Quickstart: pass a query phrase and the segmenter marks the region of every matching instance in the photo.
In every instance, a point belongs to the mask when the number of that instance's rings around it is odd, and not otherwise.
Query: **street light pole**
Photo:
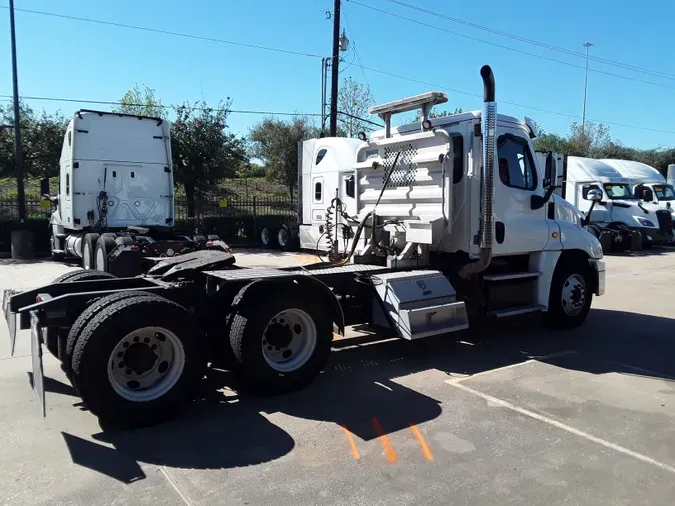
[[[589,54],[589,48],[594,45],[588,41],[581,46],[586,48],[585,76],[584,87],[584,99],[583,103],[582,124],[582,134],[586,133],[585,132],[585,122],[586,112],[587,90],[587,84],[588,76],[589,60],[588,61]]]

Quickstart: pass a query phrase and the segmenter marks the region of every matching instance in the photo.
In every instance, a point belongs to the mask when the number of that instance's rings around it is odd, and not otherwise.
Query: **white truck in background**
[[[632,179],[634,183],[633,190],[635,197],[644,201],[658,205],[673,212],[675,203],[675,189],[672,184],[668,184],[665,176],[656,169],[646,164],[636,161],[612,159],[603,159],[602,161],[613,167],[623,176]]]
[[[51,233],[50,251],[53,259],[60,260],[68,256],[81,258],[83,267],[123,275],[135,275],[141,272],[143,257],[169,257],[204,248],[229,248],[216,236],[189,236],[174,233],[174,186],[171,157],[170,127],[168,121],[156,118],[87,110],[80,110],[75,113],[67,128],[64,138],[60,162],[59,193],[55,196],[49,195],[48,180],[42,190],[43,196],[57,205],[50,219]]]
[[[605,253],[613,251],[638,250],[656,245],[670,244],[673,240],[672,221],[669,211],[658,205],[642,202],[634,197],[633,190],[635,183],[630,177],[624,177],[621,173],[604,161],[588,158],[562,155],[558,153],[550,153],[557,168],[557,174],[563,173],[562,183],[556,192],[580,210],[587,219],[587,229],[602,241]],[[612,233],[611,245],[601,238],[608,232]],[[545,159],[547,153],[537,153],[540,160]]]

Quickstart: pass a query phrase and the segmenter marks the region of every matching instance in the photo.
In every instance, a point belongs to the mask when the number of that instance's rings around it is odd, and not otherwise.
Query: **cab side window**
[[[526,190],[534,190],[537,186],[537,175],[533,158],[526,139],[509,134],[499,136],[497,143],[499,177],[503,184],[509,187]]]

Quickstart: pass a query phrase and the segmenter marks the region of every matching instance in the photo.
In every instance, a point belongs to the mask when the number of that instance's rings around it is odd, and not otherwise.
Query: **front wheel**
[[[587,316],[591,306],[593,294],[592,289],[591,267],[580,260],[572,262],[561,258],[561,262],[557,267],[553,277],[550,293],[548,310],[546,316],[548,324],[553,328],[566,329],[576,328],[583,323]]]

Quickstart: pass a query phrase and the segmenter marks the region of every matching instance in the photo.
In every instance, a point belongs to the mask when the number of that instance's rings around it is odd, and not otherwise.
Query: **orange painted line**
[[[337,340],[341,339],[341,336],[337,333],[333,332],[333,340]]]
[[[410,424],[410,428],[420,444],[424,457],[428,460],[433,460],[434,458],[421,432],[416,425]]]
[[[360,454],[357,447],[353,437],[349,430],[345,427],[341,426],[343,430],[344,431],[348,442],[350,446],[352,456],[356,459],[360,459]]]
[[[376,416],[372,418],[372,423],[384,448],[387,458],[388,462],[397,462],[397,456],[395,451],[387,435],[385,434],[382,426]]]

